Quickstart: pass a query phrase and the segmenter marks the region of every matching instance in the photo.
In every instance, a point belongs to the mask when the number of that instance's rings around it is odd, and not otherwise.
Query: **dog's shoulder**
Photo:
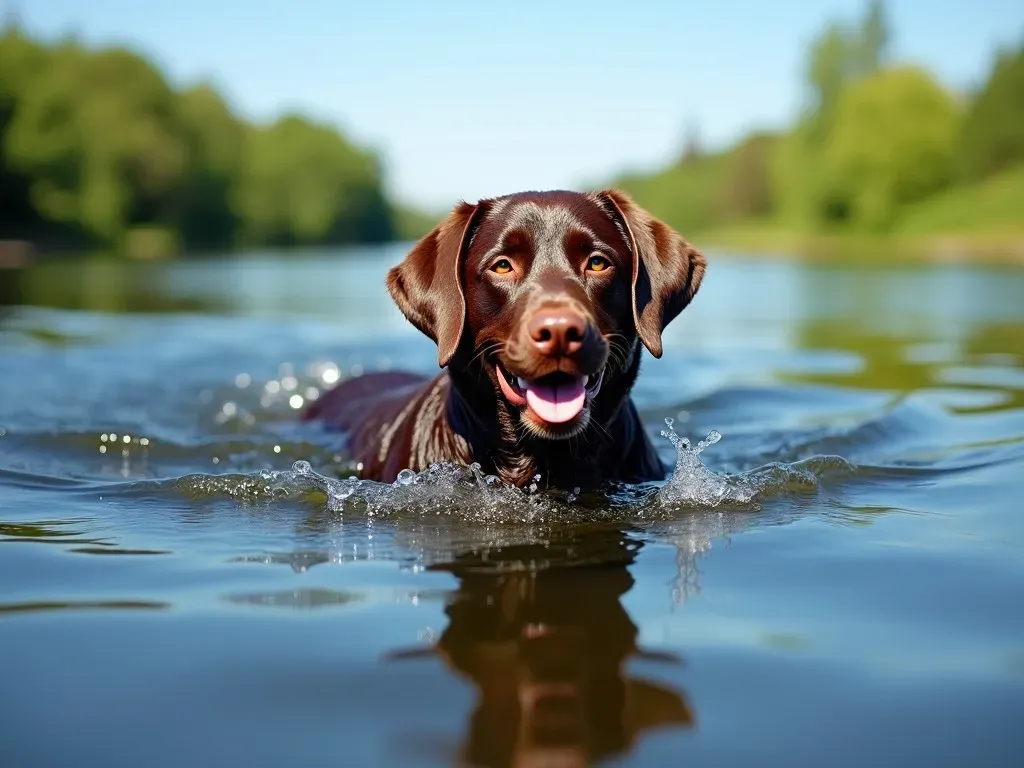
[[[409,372],[398,371],[394,372],[375,372],[344,380],[312,402],[302,415],[301,419],[321,421],[330,428],[348,431],[356,428],[368,417],[373,416],[386,418],[394,407],[413,399],[432,380],[426,376]]]

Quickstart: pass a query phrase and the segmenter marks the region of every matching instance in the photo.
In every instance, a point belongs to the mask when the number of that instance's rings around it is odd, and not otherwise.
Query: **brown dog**
[[[606,480],[637,482],[663,479],[666,470],[646,436],[629,394],[638,373],[642,343],[656,359],[662,355],[662,330],[688,305],[701,285],[707,261],[694,247],[619,191],[607,190],[588,194],[564,191],[528,192],[459,205],[388,274],[387,288],[408,320],[437,344],[441,373],[432,379],[407,373],[375,373],[345,381],[312,405],[303,416],[349,432],[348,445],[365,478],[391,483],[404,467],[418,472],[437,461],[478,462],[484,471],[523,487],[538,473],[544,486],[591,488]]]

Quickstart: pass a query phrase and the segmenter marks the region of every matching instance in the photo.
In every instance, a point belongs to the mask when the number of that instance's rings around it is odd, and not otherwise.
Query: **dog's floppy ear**
[[[439,367],[446,367],[457,350],[463,331],[466,306],[461,274],[461,257],[473,225],[484,207],[483,203],[473,204],[462,202],[428,234],[419,240],[401,263],[388,271],[387,289],[400,310],[413,325],[437,344]]]
[[[706,260],[703,254],[671,228],[636,204],[628,195],[616,189],[606,189],[596,193],[605,208],[623,227],[633,253],[632,278],[632,294],[634,321],[641,341],[656,359],[662,356],[662,333],[671,321],[681,313],[696,295],[705,274]]]

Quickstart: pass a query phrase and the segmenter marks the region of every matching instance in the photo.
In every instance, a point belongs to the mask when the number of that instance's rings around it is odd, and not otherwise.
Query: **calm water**
[[[0,766],[422,766],[714,765],[1024,766],[1024,272],[953,267],[870,269],[826,268],[715,255],[700,297],[668,331],[664,359],[647,359],[635,396],[667,461],[676,459],[663,419],[695,443],[716,429],[723,437],[696,456],[683,449],[678,475],[661,487],[621,488],[573,501],[495,487],[468,471],[442,469],[397,488],[352,482],[340,438],[296,422],[297,407],[337,379],[388,366],[436,371],[435,349],[404,322],[383,290],[383,272],[402,252],[391,249],[150,266],[90,262],[1,275],[7,306],[0,319]]]

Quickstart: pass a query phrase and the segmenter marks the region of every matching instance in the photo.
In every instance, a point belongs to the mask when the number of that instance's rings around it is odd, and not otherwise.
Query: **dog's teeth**
[[[590,376],[589,375],[585,375],[582,377],[583,381],[583,386],[587,386],[590,380]]]
[[[527,389],[527,381],[522,377],[517,377],[517,381],[519,388],[524,390]]]

